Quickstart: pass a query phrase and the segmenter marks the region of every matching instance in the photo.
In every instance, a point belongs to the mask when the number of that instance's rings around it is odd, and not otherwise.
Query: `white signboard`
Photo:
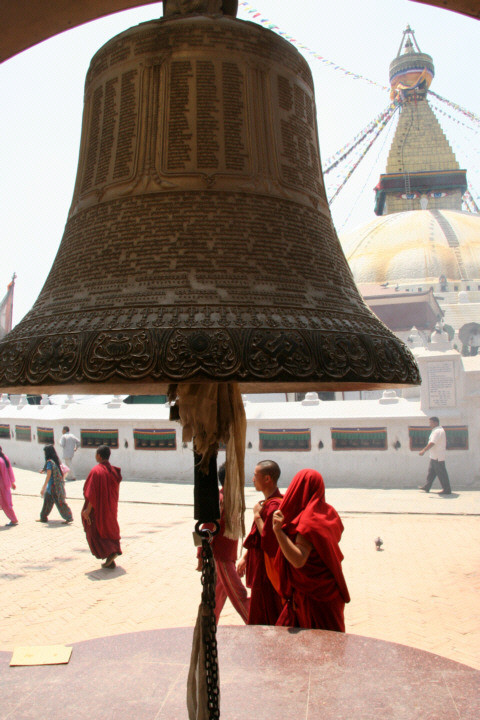
[[[456,403],[455,392],[455,378],[454,365],[453,361],[444,361],[442,362],[432,362],[428,363],[428,376],[429,406],[432,408],[438,408],[455,407]]]

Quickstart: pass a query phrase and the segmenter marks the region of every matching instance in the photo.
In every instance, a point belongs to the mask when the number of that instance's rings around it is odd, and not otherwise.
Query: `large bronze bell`
[[[243,392],[379,387],[419,384],[419,374],[411,353],[368,309],[359,295],[333,228],[321,173],[313,83],[308,64],[293,46],[266,28],[234,18],[236,2],[166,0],[167,17],[131,28],[111,40],[94,55],[86,79],[83,124],[77,178],[65,232],[48,279],[31,311],[0,344],[0,388],[16,393],[32,387],[36,392],[162,392],[170,383],[214,381],[238,382]]]

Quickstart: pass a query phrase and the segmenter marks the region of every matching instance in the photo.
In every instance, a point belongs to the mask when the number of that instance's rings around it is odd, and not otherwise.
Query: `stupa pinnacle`
[[[434,66],[431,56],[421,52],[412,29],[407,25],[396,57],[390,65],[391,100],[400,106],[400,116],[394,139],[391,146],[387,162],[386,173],[381,175],[376,190],[375,214],[382,215],[420,209],[438,210],[445,209],[461,211],[462,197],[467,187],[466,170],[461,169],[449,144],[427,100],[427,93],[434,76]]]

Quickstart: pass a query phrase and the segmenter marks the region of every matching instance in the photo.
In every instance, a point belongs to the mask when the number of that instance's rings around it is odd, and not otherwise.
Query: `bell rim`
[[[363,333],[321,331],[312,329],[252,328],[245,329],[173,328],[166,330],[106,330],[16,339],[14,330],[0,342],[0,390],[12,392],[27,388],[48,392],[55,388],[89,388],[88,394],[103,394],[107,387],[146,395],[145,387],[153,386],[152,394],[157,394],[158,388],[178,383],[231,382],[254,388],[256,392],[272,392],[273,387],[281,387],[283,391],[329,389],[385,388],[420,384],[420,376],[412,352],[378,321],[379,327]]]

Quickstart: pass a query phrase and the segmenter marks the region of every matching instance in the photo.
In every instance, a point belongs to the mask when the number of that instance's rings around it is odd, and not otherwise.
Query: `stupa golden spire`
[[[400,106],[400,116],[387,161],[386,173],[381,175],[376,190],[375,214],[382,215],[418,209],[440,209],[461,210],[463,194],[467,188],[466,171],[461,169],[441,127],[427,100],[427,93],[434,76],[434,66],[431,56],[421,52],[412,29],[407,25],[396,57],[390,65],[391,100]]]

